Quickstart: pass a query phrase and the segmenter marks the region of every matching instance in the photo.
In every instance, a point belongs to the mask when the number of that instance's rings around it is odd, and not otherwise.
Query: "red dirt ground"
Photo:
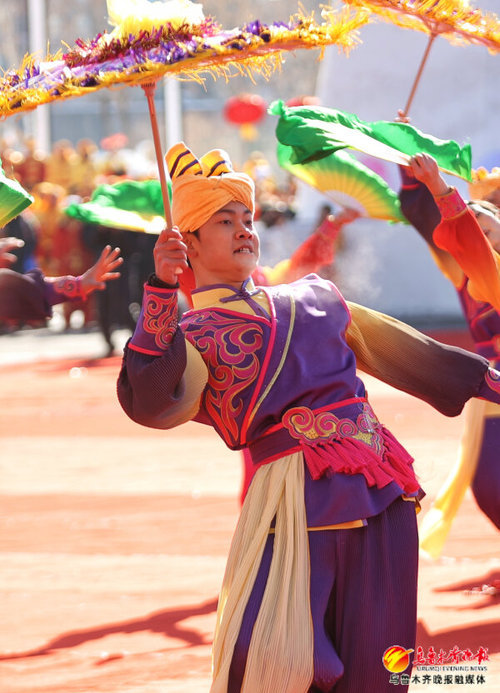
[[[116,400],[115,385],[120,359],[116,357],[104,360],[58,360],[0,367],[1,505],[0,527],[2,622],[0,634],[0,689],[2,693],[199,693],[210,690],[210,649],[217,595],[238,510],[241,458],[227,450],[211,430],[190,423],[168,433],[140,427],[126,418]],[[430,649],[489,649],[484,683],[441,683],[437,680],[412,684],[411,692],[500,691],[500,597],[467,592],[500,576],[499,533],[477,509],[472,496],[467,495],[445,546],[444,556],[437,561],[421,560],[417,643],[427,655]],[[455,457],[463,418],[445,419],[425,404],[366,378],[374,410],[415,456],[417,470],[427,494],[422,507],[427,508]]]

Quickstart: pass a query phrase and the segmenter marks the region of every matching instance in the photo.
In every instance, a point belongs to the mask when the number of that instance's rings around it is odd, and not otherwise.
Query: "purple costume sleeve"
[[[118,399],[125,413],[135,422],[145,426],[156,428],[166,428],[164,416],[182,400],[185,392],[185,384],[183,377],[187,363],[186,345],[183,333],[177,325],[177,290],[158,288],[145,284],[143,304],[134,334],[125,347],[124,356],[117,384]]]
[[[437,227],[441,220],[441,214],[435,201],[427,186],[420,182],[407,171],[405,167],[400,166],[401,186],[399,193],[399,198],[403,214],[410,223],[418,232],[430,247],[437,248],[433,239],[433,231]]]
[[[81,291],[80,277],[64,276],[52,278],[46,278],[40,269],[36,268],[23,274],[7,269],[0,269],[0,319],[31,322],[44,320],[52,316],[51,307],[62,302],[81,300],[85,298]]]
[[[65,302],[78,301],[85,300],[86,296],[82,293],[81,286],[81,278],[68,275],[54,278],[48,278],[44,277],[44,293],[45,299],[49,306],[53,306]]]
[[[0,269],[0,320],[9,321],[41,321],[51,316],[51,304],[46,290],[47,286],[42,273],[39,269],[32,270],[24,275],[9,269]]]
[[[156,428],[165,428],[163,421],[164,414],[180,400],[184,393],[184,383],[182,379],[186,365],[186,346],[183,334],[178,327],[170,346],[161,356],[154,356],[130,349],[130,342],[126,345],[121,370],[118,378],[117,389],[118,399],[125,413],[135,422],[145,426]]]

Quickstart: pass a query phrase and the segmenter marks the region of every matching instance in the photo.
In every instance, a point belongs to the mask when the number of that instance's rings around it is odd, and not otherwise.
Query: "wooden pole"
[[[154,144],[158,167],[163,201],[165,213],[165,217],[169,230],[173,226],[166,174],[165,169],[164,159],[159,130],[154,98],[156,87],[156,82],[146,83],[141,85],[145,93],[147,99],[152,129]]]
[[[425,51],[418,70],[417,74],[414,80],[408,100],[403,113],[404,116],[408,116],[409,110],[411,105],[418,85],[425,65],[431,48],[434,40],[438,33],[431,33],[429,36],[429,40]]]

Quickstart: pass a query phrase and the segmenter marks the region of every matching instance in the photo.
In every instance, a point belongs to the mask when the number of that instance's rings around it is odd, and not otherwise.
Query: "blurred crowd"
[[[282,225],[296,216],[295,203],[296,205],[297,186],[296,179],[288,173],[284,181],[279,181],[273,170],[272,166],[261,151],[254,150],[243,165],[243,171],[249,175],[255,183],[256,199],[256,209],[255,220],[266,228],[270,228]]]
[[[33,204],[3,228],[0,234],[23,239],[24,247],[14,250],[17,260],[11,268],[21,274],[37,266],[48,276],[79,275],[94,262],[105,245],[120,246],[124,260],[120,280],[110,283],[106,290],[92,295],[86,301],[65,303],[57,310],[64,331],[75,326],[79,329],[99,328],[104,338],[108,356],[114,352],[113,333],[117,328],[133,330],[140,309],[143,284],[153,269],[152,251],[157,236],[81,223],[63,212],[68,204],[88,201],[96,187],[103,184],[112,184],[125,180],[145,180],[158,177],[156,159],[150,141],[129,149],[127,136],[116,133],[97,142],[83,138],[74,145],[68,140],[57,140],[47,154],[40,150],[32,137],[16,138],[14,143],[6,139],[0,141],[0,157],[5,174],[17,180],[34,198]],[[253,150],[242,168],[254,179],[256,190],[256,222],[261,232],[284,228],[295,216],[296,183],[290,174],[281,182],[274,173],[271,165],[262,152]],[[76,321],[71,317],[77,310],[80,318]]]
[[[146,144],[129,150],[126,136],[118,133],[101,141],[99,145],[88,139],[82,139],[74,146],[67,140],[56,141],[48,155],[37,149],[34,139],[27,138],[13,145],[7,141],[0,142],[0,157],[6,175],[17,180],[34,198],[33,204],[1,230],[2,235],[21,238],[25,246],[15,251],[18,260],[10,268],[22,273],[38,266],[47,276],[79,275],[95,262],[105,244],[121,248],[124,261],[119,280],[110,284],[105,291],[94,294],[85,301],[65,303],[60,308],[63,330],[72,327],[72,314],[80,310],[78,328],[83,329],[98,326],[106,342],[108,355],[114,352],[113,330],[124,328],[133,329],[142,299],[142,285],[153,269],[152,250],[156,237],[131,231],[106,228],[83,223],[66,215],[64,210],[70,202],[87,202],[98,185],[115,183],[125,179],[150,179],[157,176],[156,163]]]

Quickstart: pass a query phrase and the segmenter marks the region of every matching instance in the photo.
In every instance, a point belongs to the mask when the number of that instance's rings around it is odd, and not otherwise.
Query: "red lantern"
[[[240,94],[240,95],[229,98],[225,105],[223,114],[226,120],[235,125],[239,126],[241,135],[243,139],[255,139],[257,132],[254,126],[264,118],[266,114],[267,105],[265,100],[260,96],[256,94]]]
[[[254,124],[262,120],[266,113],[266,102],[261,96],[254,94],[243,94],[229,98],[225,105],[224,112],[224,117],[230,122],[234,124],[239,125],[250,123]]]

